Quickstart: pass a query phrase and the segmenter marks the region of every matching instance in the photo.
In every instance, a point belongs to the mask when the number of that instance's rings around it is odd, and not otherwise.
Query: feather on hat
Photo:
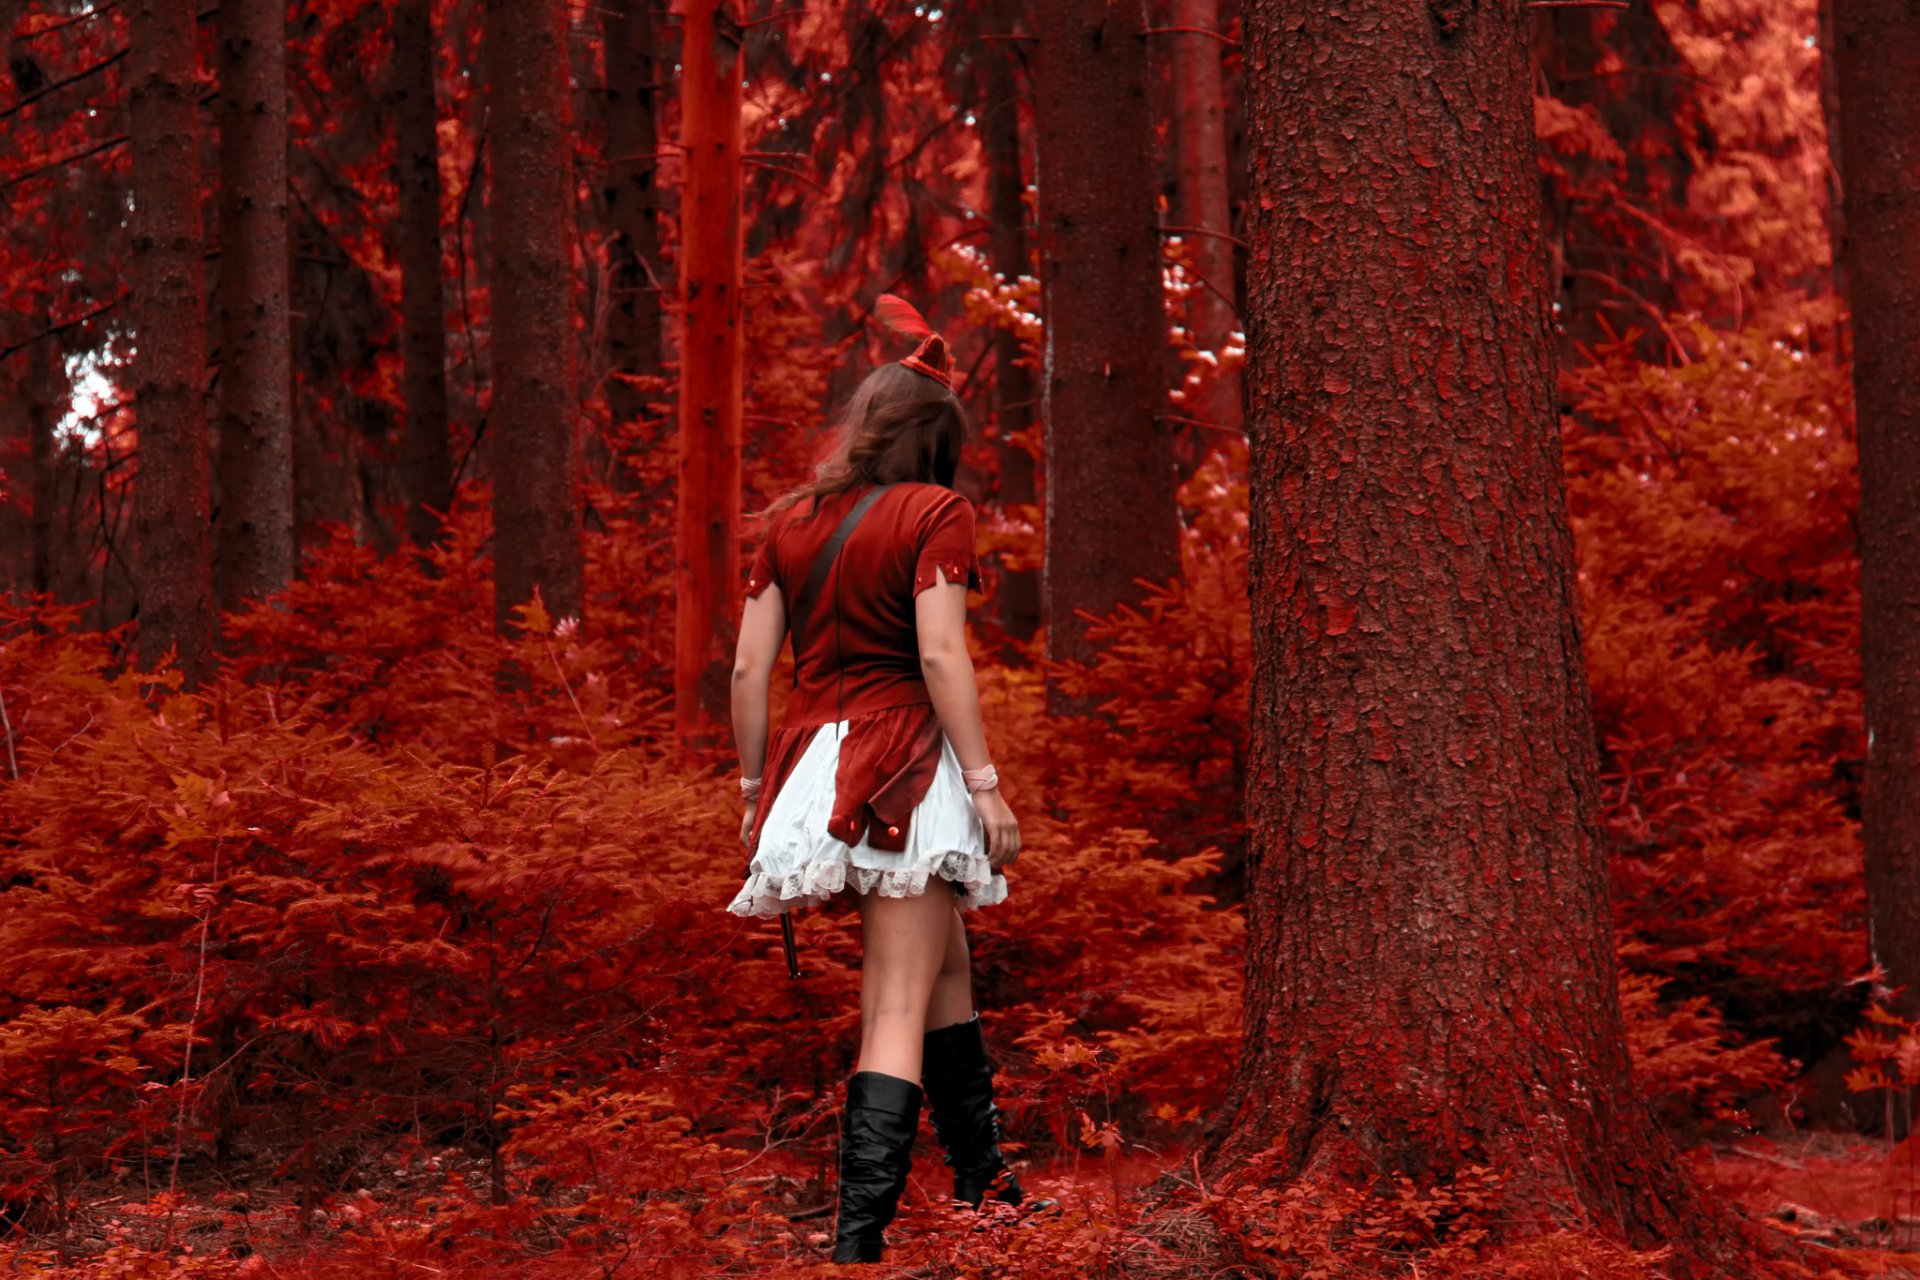
[[[888,327],[902,336],[919,340],[913,352],[897,363],[933,379],[951,391],[953,386],[951,353],[945,340],[911,304],[893,294],[882,294],[875,301],[875,312]]]

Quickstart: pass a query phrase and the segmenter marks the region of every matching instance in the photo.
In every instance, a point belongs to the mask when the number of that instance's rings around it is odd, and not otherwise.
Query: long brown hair
[[[840,434],[834,451],[818,467],[813,478],[782,495],[756,516],[764,520],[811,498],[815,512],[822,498],[872,483],[922,482],[952,487],[969,427],[963,407],[953,393],[934,379],[892,361],[875,368],[856,388],[841,419]]]

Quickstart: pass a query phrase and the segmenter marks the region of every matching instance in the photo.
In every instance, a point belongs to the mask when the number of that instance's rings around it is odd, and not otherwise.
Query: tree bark
[[[441,537],[443,516],[452,501],[452,465],[448,434],[445,317],[442,287],[443,261],[435,59],[430,0],[399,0],[393,15],[394,52],[389,92],[396,136],[395,156],[398,211],[396,254],[401,274],[401,331],[403,427],[401,478],[407,501],[406,534],[415,547],[428,547]]]
[[[1135,579],[1166,580],[1179,572],[1172,441],[1164,423],[1167,342],[1148,100],[1143,0],[1052,0],[1032,10],[1037,47],[1035,110],[1041,274],[1046,331],[1043,414],[1046,423],[1044,608],[1048,659],[1087,661],[1096,656],[1081,609],[1102,616],[1142,596]],[[1049,683],[1049,709],[1069,711],[1059,690]]]
[[[220,165],[220,276],[217,298],[221,350],[218,421],[220,498],[215,567],[216,592],[223,610],[274,594],[289,585],[295,570],[289,294],[287,125],[284,4],[279,0],[224,0],[219,9]]]
[[[195,6],[188,0],[134,0],[129,10],[131,151],[133,196],[132,275],[139,464],[134,486],[136,561],[139,567],[138,654],[142,666],[151,670],[172,650],[189,687],[210,675],[214,629],[205,390],[204,282],[195,91]]]
[[[488,0],[492,341],[491,472],[494,492],[495,617],[501,634],[514,633],[513,609],[532,600],[537,588],[552,621],[579,616],[583,602],[580,515],[574,492],[576,450],[572,273],[568,239],[573,224],[570,177],[568,10],[564,0]]]
[[[1834,59],[1842,153],[1845,214],[1844,266],[1849,295],[1860,480],[1861,641],[1867,744],[1862,821],[1872,958],[1885,968],[1890,983],[1905,987],[1897,1003],[1910,1016],[1920,1017],[1920,565],[1913,553],[1920,540],[1920,355],[1914,344],[1913,317],[1920,308],[1920,194],[1914,187],[1912,156],[1920,141],[1920,97],[1888,86],[1920,84],[1920,18],[1905,0],[1833,0]]]
[[[655,184],[658,144],[655,105],[656,70],[650,0],[621,0],[602,14],[608,95],[606,112],[608,179],[604,193],[614,242],[612,247],[608,336],[611,370],[618,374],[658,376],[662,367],[661,299],[656,272],[659,255]],[[633,386],[614,376],[607,387],[608,404],[616,424],[630,421],[641,413],[643,398]],[[625,468],[618,469],[615,480],[625,477]]]
[[[737,630],[743,366],[740,289],[742,275],[740,29],[729,0],[688,0],[683,27],[682,144],[686,175],[681,202],[682,251],[680,281],[685,327],[680,356],[678,480],[675,575],[676,581],[675,712],[677,732],[685,739],[704,735],[726,714],[733,643]]]
[[[1219,0],[1173,0],[1170,40],[1173,83],[1173,117],[1169,125],[1177,163],[1171,214],[1200,278],[1187,296],[1187,322],[1197,349],[1219,353],[1239,326],[1229,196],[1227,129],[1221,42],[1199,32],[1222,32]],[[1237,371],[1222,373],[1208,380],[1180,406],[1182,414],[1235,433],[1243,427],[1241,380]]]
[[[1206,1157],[1218,1177],[1274,1146],[1281,1156],[1265,1177],[1379,1187],[1393,1173],[1430,1186],[1483,1163],[1503,1175],[1492,1217],[1498,1237],[1525,1238],[1578,1218],[1637,1247],[1674,1245],[1673,1275],[1752,1275],[1756,1234],[1697,1192],[1632,1084],[1619,1005],[1592,731],[1556,414],[1524,7],[1367,1],[1336,11],[1294,0],[1249,0],[1247,24],[1253,140],[1249,286],[1251,439],[1250,588],[1254,642],[1250,728],[1247,978],[1243,1054]]]
[[[62,394],[67,382],[59,336],[50,333],[27,351],[28,370],[23,387],[29,446],[32,509],[30,515],[30,591],[50,595],[54,590],[54,567],[53,516],[56,499],[55,434],[67,396]],[[35,331],[44,333],[51,328],[50,313],[43,307],[38,316]]]
[[[992,270],[1010,281],[1031,273],[1021,141],[1017,44],[1008,39],[983,43],[984,85],[981,125],[986,162],[991,234],[989,249]],[[1004,504],[1034,504],[1037,499],[1035,460],[1030,452],[1008,442],[1011,436],[1026,431],[1034,424],[1037,389],[1018,334],[1003,328],[994,336],[994,410],[999,442],[999,497]],[[1003,571],[996,599],[1002,629],[1011,637],[1025,642],[1037,632],[1041,618],[1041,575],[1038,570]]]

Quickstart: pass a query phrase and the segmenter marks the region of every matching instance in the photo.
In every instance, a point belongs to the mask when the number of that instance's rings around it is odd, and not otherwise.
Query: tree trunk
[[[495,624],[503,635],[517,630],[512,614],[538,591],[552,621],[579,616],[583,605],[580,515],[574,491],[576,393],[573,368],[569,95],[568,10],[564,0],[488,0],[490,175],[493,394],[490,418],[490,472],[494,483]]]
[[[658,144],[655,108],[655,67],[650,0],[622,0],[602,14],[608,96],[606,112],[608,180],[605,192],[612,243],[608,339],[611,370],[617,374],[651,376],[660,374],[662,353],[661,302],[656,271],[659,258],[655,187]],[[608,404],[615,424],[630,422],[641,413],[643,399],[633,386],[614,376],[607,387]],[[623,467],[616,469],[616,485],[626,477]]]
[[[1017,44],[1012,39],[982,43],[985,80],[981,121],[992,229],[989,249],[992,270],[1010,280],[1031,274],[1021,142]],[[1036,390],[1031,369],[1023,363],[1022,341],[1012,330],[1002,329],[994,334],[994,410],[999,440],[999,499],[1006,504],[1034,504],[1037,500],[1035,459],[1027,450],[1007,442],[1011,436],[1029,430],[1035,418]],[[1002,630],[1022,642],[1036,634],[1041,620],[1041,575],[1037,569],[1004,571],[996,598]]]
[[[219,8],[220,166],[220,277],[217,296],[220,343],[219,416],[220,505],[214,581],[220,606],[227,610],[285,589],[295,570],[292,455],[285,24],[283,0],[224,0]]]
[[[1141,597],[1135,579],[1168,580],[1179,568],[1171,438],[1163,423],[1167,343],[1148,102],[1144,0],[1052,0],[1032,10],[1038,46],[1035,104],[1041,274],[1046,330],[1044,403],[1046,480],[1044,609],[1048,658],[1085,661],[1095,657],[1081,609],[1102,616]],[[1049,708],[1069,710],[1050,682]]]
[[[393,15],[394,50],[390,89],[396,139],[395,157],[398,212],[396,254],[401,274],[401,343],[404,428],[400,474],[407,501],[407,536],[416,547],[427,547],[440,538],[443,516],[452,500],[452,466],[448,435],[445,318],[442,288],[441,199],[435,59],[430,0],[399,0]]]
[[[61,340],[49,331],[53,321],[44,306],[37,317],[35,331],[48,334],[27,351],[28,371],[23,389],[29,441],[32,510],[30,516],[30,590],[35,593],[54,593],[53,513],[56,502],[55,432],[69,398],[64,394],[67,384]]]
[[[1243,1055],[1206,1156],[1217,1175],[1276,1147],[1272,1178],[1379,1186],[1393,1173],[1430,1186],[1483,1163],[1505,1177],[1491,1214],[1499,1237],[1524,1238],[1577,1218],[1638,1247],[1675,1246],[1674,1275],[1749,1275],[1750,1232],[1687,1181],[1631,1078],[1620,1012],[1591,723],[1557,423],[1524,8],[1368,0],[1338,12],[1289,0],[1250,0],[1247,20],[1253,148],[1250,292],[1252,685],[1250,727],[1247,977]]]
[[[1173,88],[1172,142],[1178,164],[1171,214],[1200,278],[1187,296],[1187,322],[1197,349],[1219,353],[1239,326],[1235,293],[1235,258],[1230,230],[1227,130],[1221,42],[1199,32],[1222,32],[1219,0],[1173,0],[1171,44]],[[1237,371],[1213,376],[1185,398],[1180,414],[1234,433],[1242,429],[1241,380]]]
[[[134,0],[129,11],[131,147],[133,196],[132,275],[139,464],[134,486],[136,559],[139,568],[138,657],[151,670],[171,649],[190,687],[210,675],[214,627],[205,390],[204,289],[195,90],[195,7],[191,0]]]
[[[1625,200],[1644,212],[1685,206],[1691,151],[1678,123],[1687,94],[1683,63],[1653,5],[1637,2],[1622,8],[1575,6],[1536,9],[1536,53],[1548,93],[1574,107],[1592,107],[1626,156],[1623,174],[1598,159],[1569,175],[1581,190],[1571,198],[1561,192],[1546,206],[1546,240],[1560,271],[1553,283],[1561,303],[1559,357],[1564,368],[1585,361],[1579,351],[1635,327],[1643,333],[1638,350],[1656,364],[1670,359],[1660,321],[1676,303],[1675,276],[1665,245],[1639,220],[1617,208]]]
[[[1842,148],[1845,158],[1845,274],[1849,291],[1860,481],[1861,641],[1867,744],[1862,819],[1872,958],[1886,969],[1890,983],[1905,987],[1899,1003],[1912,1016],[1920,1016],[1920,565],[1913,553],[1920,540],[1920,355],[1913,338],[1913,318],[1920,301],[1920,193],[1915,190],[1912,157],[1920,141],[1920,99],[1909,88],[1920,81],[1920,19],[1906,0],[1833,0],[1834,58]]]
[[[675,702],[676,730],[684,739],[702,735],[726,713],[733,642],[737,630],[743,365],[741,335],[741,31],[729,0],[689,0],[683,25],[683,145],[685,176],[681,205],[682,250],[680,281],[685,327],[680,356],[676,593]]]

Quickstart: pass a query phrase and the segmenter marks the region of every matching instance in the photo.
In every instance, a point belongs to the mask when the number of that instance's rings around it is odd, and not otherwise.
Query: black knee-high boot
[[[836,1237],[831,1260],[838,1262],[872,1262],[881,1260],[884,1244],[884,1229],[893,1219],[906,1182],[923,1098],[921,1085],[880,1073],[862,1071],[853,1075],[848,1084],[838,1160],[839,1183]]]
[[[991,1189],[995,1199],[1017,1206],[1027,1199],[1023,1188],[1008,1169],[999,1149],[999,1113],[993,1098],[993,1068],[987,1054],[978,1013],[967,1021],[924,1034],[922,1080],[935,1131],[946,1151],[945,1160],[954,1173],[953,1198],[979,1208]],[[1029,1210],[1051,1207],[1052,1201],[1039,1201],[1028,1205]]]

